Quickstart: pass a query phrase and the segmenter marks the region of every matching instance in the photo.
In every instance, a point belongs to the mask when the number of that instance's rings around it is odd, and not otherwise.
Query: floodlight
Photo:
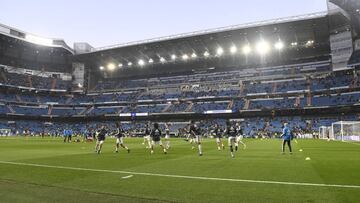
[[[244,45],[246,46],[243,46],[242,50],[243,54],[247,55],[248,54],[251,52],[251,47],[248,45]]]
[[[208,51],[205,51],[203,55],[205,56],[203,57],[209,57],[210,55]]]
[[[299,44],[297,42],[293,42],[292,41],[291,46],[297,46]]]
[[[198,55],[194,52],[195,53],[192,53],[191,57],[194,58],[198,57],[196,56]]]
[[[257,43],[256,48],[257,52],[262,55],[267,54],[269,52],[270,48],[269,44],[267,44],[269,43],[263,40],[261,40],[261,41]]]
[[[218,47],[220,48],[217,48],[217,52],[216,52],[218,56],[221,56],[224,52],[223,48],[222,47]]]
[[[134,64],[132,62],[128,62],[128,66],[132,66]]]
[[[237,52],[237,47],[234,45],[230,47],[230,53],[233,54]]]
[[[160,61],[161,63],[165,63],[166,62],[165,58],[161,57],[160,56]]]
[[[116,70],[115,69],[116,67],[114,63],[110,63],[107,65],[107,69],[110,71]]]
[[[172,56],[171,54],[171,59],[174,60],[177,58],[175,54],[173,54]]]
[[[285,47],[284,46],[283,42],[279,41],[277,42],[276,42],[274,46],[276,48],[274,49],[281,50]]]
[[[184,54],[182,57],[183,60],[186,60],[190,57],[186,54]]]
[[[100,66],[99,68],[100,70],[104,70],[104,66]]]
[[[310,46],[313,45],[314,41],[315,40],[309,40],[306,42],[306,46]]]
[[[120,63],[118,65],[119,68],[123,67],[123,65],[124,64]]]
[[[142,66],[146,65],[145,64],[144,60],[140,59],[138,62],[138,65]]]
[[[154,62],[152,58],[150,58],[148,62],[151,64]]]

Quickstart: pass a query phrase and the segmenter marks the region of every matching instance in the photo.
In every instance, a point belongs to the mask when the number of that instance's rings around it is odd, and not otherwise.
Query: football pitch
[[[322,140],[299,140],[293,144],[294,151],[293,155],[280,153],[281,140],[244,139],[248,149],[239,148],[235,158],[231,158],[227,146],[224,151],[217,151],[215,139],[205,139],[203,143],[204,156],[198,157],[196,149],[192,150],[190,144],[181,139],[171,139],[171,148],[166,156],[162,153],[161,149],[157,146],[152,156],[142,143],[142,138],[126,138],[125,142],[131,150],[129,154],[124,150],[114,154],[114,139],[108,138],[100,155],[94,153],[94,143],[63,143],[61,138],[10,138],[0,138],[0,203],[15,202],[132,202],[137,203],[148,202],[262,202],[360,202],[360,143],[349,143],[334,141],[329,142]],[[307,156],[311,160],[305,160]]]

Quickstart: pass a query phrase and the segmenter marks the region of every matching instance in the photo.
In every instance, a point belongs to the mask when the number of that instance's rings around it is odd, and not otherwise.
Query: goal
[[[339,122],[332,123],[330,134],[330,138],[343,141],[360,141],[360,122],[358,121],[337,121]]]
[[[335,139],[332,137],[329,136],[332,135],[331,131],[331,127],[329,126],[321,126],[319,129],[319,139]]]
[[[11,129],[0,129],[0,136],[10,136],[11,134]]]

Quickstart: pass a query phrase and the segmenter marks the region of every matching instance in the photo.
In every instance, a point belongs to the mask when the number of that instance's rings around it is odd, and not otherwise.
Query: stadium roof
[[[267,55],[268,59],[265,63],[276,63],[280,60],[296,60],[309,57],[329,55],[330,46],[329,43],[329,20],[327,12],[319,12],[310,14],[244,24],[175,35],[99,48],[91,52],[76,55],[75,60],[79,62],[85,62],[87,68],[106,71],[106,66],[114,77],[117,74],[123,77],[130,76],[126,73],[139,74],[150,74],[147,71],[160,74],[166,71],[168,72],[181,70],[202,69],[205,67],[239,67],[257,64],[260,62],[258,53],[256,53],[259,42],[266,41],[268,45],[273,51]],[[285,47],[280,56],[274,46],[278,42],[284,42],[281,46]],[[243,50],[246,45],[250,46],[252,50],[251,54],[244,57]],[[222,57],[217,57],[220,50]],[[294,42],[297,46],[291,46]],[[306,44],[310,43],[311,47]]]
[[[183,38],[191,37],[208,34],[212,34],[242,29],[261,26],[291,22],[297,21],[314,19],[324,17],[328,14],[327,10],[326,12],[320,12],[307,14],[303,15],[287,17],[261,21],[247,23],[236,25],[227,26],[223,27],[204,30],[197,31],[186,33],[177,34],[168,36],[161,37],[149,39],[137,41],[124,43],[115,45],[107,46],[97,48],[92,52],[104,51],[104,50],[120,48],[138,45],[144,44],[164,41]]]
[[[2,24],[0,24],[0,34],[5,35],[9,37],[15,38],[23,41],[35,44],[44,46],[53,47],[63,48],[73,53],[73,50],[67,45],[63,39],[42,37],[35,34],[30,33]]]
[[[330,0],[330,2],[335,4],[336,5],[344,11],[345,15],[347,15],[353,27],[353,30],[357,32],[354,34],[360,35],[360,1],[358,0],[349,0],[345,1],[341,0]]]

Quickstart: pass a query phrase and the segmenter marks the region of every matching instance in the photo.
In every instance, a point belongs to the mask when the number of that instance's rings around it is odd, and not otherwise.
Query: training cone
[[[306,157],[305,160],[311,160],[310,157]]]

